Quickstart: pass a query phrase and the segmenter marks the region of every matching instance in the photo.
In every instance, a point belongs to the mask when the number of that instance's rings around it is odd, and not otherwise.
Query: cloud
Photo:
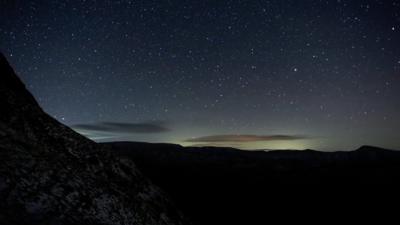
[[[243,135],[215,135],[199,137],[185,140],[185,142],[202,143],[228,142],[235,142],[239,143],[248,142],[269,141],[287,141],[296,140],[307,139],[309,138],[305,136],[291,135],[245,135],[241,134]]]
[[[163,122],[138,123],[127,123],[107,122],[99,122],[101,123],[89,124],[77,124],[72,126],[72,128],[79,130],[86,131],[98,132],[127,133],[160,133],[169,131],[170,130],[166,127],[165,127]]]

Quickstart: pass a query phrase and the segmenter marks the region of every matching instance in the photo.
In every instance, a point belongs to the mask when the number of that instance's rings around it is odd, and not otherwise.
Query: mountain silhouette
[[[112,149],[113,153],[121,157],[134,160],[139,169],[172,197],[183,211],[197,225],[222,224],[267,224],[272,221],[279,221],[279,225],[285,222],[309,222],[320,217],[342,221],[351,218],[366,218],[366,215],[379,215],[380,210],[386,209],[385,216],[390,210],[390,204],[396,204],[399,197],[398,191],[400,178],[400,152],[368,146],[364,146],[354,151],[322,152],[311,150],[300,151],[296,150],[256,151],[246,151],[229,148],[207,147],[183,147],[179,145],[130,142],[103,143]]]
[[[122,225],[144,224],[148,225],[169,224],[185,224],[184,219],[168,198],[163,193],[138,171],[132,161],[125,159],[121,160],[113,156],[107,148],[91,141],[58,122],[43,111],[21,81],[16,75],[4,56],[0,54],[0,225],[36,224],[47,225]]]

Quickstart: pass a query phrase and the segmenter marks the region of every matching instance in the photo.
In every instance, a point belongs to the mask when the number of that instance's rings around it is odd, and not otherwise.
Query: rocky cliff
[[[132,162],[128,160],[122,160],[111,156],[105,148],[78,134],[69,128],[61,124],[45,113],[19,79],[2,54],[0,60],[0,225],[16,224],[87,225],[93,224],[122,225],[144,224],[148,225],[175,224],[184,224],[183,220],[181,215],[159,189],[153,185],[137,170]]]

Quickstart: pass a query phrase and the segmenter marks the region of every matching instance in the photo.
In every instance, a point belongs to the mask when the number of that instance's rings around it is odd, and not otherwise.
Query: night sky
[[[120,0],[109,1],[89,0],[83,1],[2,0],[0,4],[0,49],[8,58],[16,71],[43,108],[56,119],[83,134],[97,141],[123,140],[176,143],[186,145],[230,146],[245,149],[291,149],[348,150],[357,148],[361,145],[373,145],[400,150],[400,1],[386,0],[294,0],[248,1],[202,0],[194,1],[152,0],[136,1]]]

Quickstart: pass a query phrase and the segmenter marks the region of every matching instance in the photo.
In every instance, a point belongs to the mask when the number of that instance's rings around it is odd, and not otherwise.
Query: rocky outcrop
[[[182,216],[160,190],[149,182],[135,167],[131,160],[114,158],[105,148],[80,135],[57,121],[44,112],[16,75],[2,54],[0,60],[0,224],[5,225],[27,224],[76,225],[98,225],[102,224],[113,225],[123,225],[144,224],[148,225],[173,224],[184,224]]]

